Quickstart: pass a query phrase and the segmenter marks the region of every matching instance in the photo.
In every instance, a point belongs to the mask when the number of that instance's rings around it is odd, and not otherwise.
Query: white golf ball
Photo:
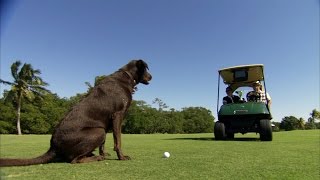
[[[170,157],[170,153],[168,152],[164,152],[163,157],[165,158],[169,158]]]

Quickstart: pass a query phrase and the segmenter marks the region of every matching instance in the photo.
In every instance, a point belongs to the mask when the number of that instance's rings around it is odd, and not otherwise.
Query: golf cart
[[[247,65],[237,66],[226,68],[219,70],[217,110],[218,116],[218,120],[215,124],[214,129],[214,135],[216,140],[234,139],[234,133],[240,133],[244,134],[250,132],[260,133],[260,141],[272,141],[272,127],[270,121],[272,118],[267,102],[258,102],[254,100],[247,101],[247,100],[241,96],[246,92],[253,91],[252,86],[255,82],[259,82],[265,93],[266,89],[264,75],[264,66],[261,64],[254,64],[252,65]],[[220,79],[222,78],[224,83],[229,87],[240,97],[240,101],[234,103],[224,104],[219,108],[219,102],[221,101],[219,97],[220,92]],[[266,98],[268,96],[265,94]]]

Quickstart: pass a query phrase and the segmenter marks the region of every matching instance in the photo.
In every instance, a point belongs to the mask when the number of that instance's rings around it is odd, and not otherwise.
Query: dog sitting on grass
[[[121,68],[117,71],[101,80],[100,83],[93,88],[90,93],[71,109],[56,127],[52,135],[49,150],[44,154],[38,157],[30,159],[16,159],[0,158],[0,167],[9,166],[22,166],[49,163],[59,161],[74,163],[81,163],[104,160],[106,153],[104,149],[105,140],[107,131],[111,129],[113,131],[114,143],[114,150],[117,154],[119,160],[129,160],[131,157],[123,155],[121,148],[121,127],[123,119],[132,101],[132,96],[137,84],[141,83],[147,85],[152,78],[151,74],[148,71],[148,64],[142,60],[133,60]],[[94,155],[93,152],[97,148],[99,148],[99,155]]]

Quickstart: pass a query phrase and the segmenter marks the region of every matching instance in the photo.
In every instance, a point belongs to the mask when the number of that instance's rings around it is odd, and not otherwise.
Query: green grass
[[[143,135],[123,135],[123,150],[126,155],[130,155],[133,160],[127,161],[118,161],[115,152],[112,151],[113,141],[110,133],[107,137],[106,149],[111,155],[108,160],[84,164],[55,163],[22,167],[11,167],[1,168],[1,179],[21,179],[25,180],[50,179],[60,180],[65,179],[86,179],[90,180],[99,179],[173,179],[265,179],[320,179],[320,130],[311,130],[309,131],[300,131],[282,132],[274,133],[274,140],[271,142],[260,142],[257,134],[236,135],[235,141],[217,141],[213,140],[213,134],[177,134],[173,135],[167,134]],[[1,135],[1,157],[34,157],[42,154],[49,148],[50,135],[25,135],[21,136],[11,135]],[[171,157],[167,159],[162,158],[162,154],[166,151],[171,152]]]

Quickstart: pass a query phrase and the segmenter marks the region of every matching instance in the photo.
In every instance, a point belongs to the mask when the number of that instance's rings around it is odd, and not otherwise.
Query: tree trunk
[[[20,120],[21,112],[20,114],[21,108],[21,101],[22,97],[20,96],[18,97],[17,110],[17,127],[18,135],[19,135],[23,134],[21,133]]]

